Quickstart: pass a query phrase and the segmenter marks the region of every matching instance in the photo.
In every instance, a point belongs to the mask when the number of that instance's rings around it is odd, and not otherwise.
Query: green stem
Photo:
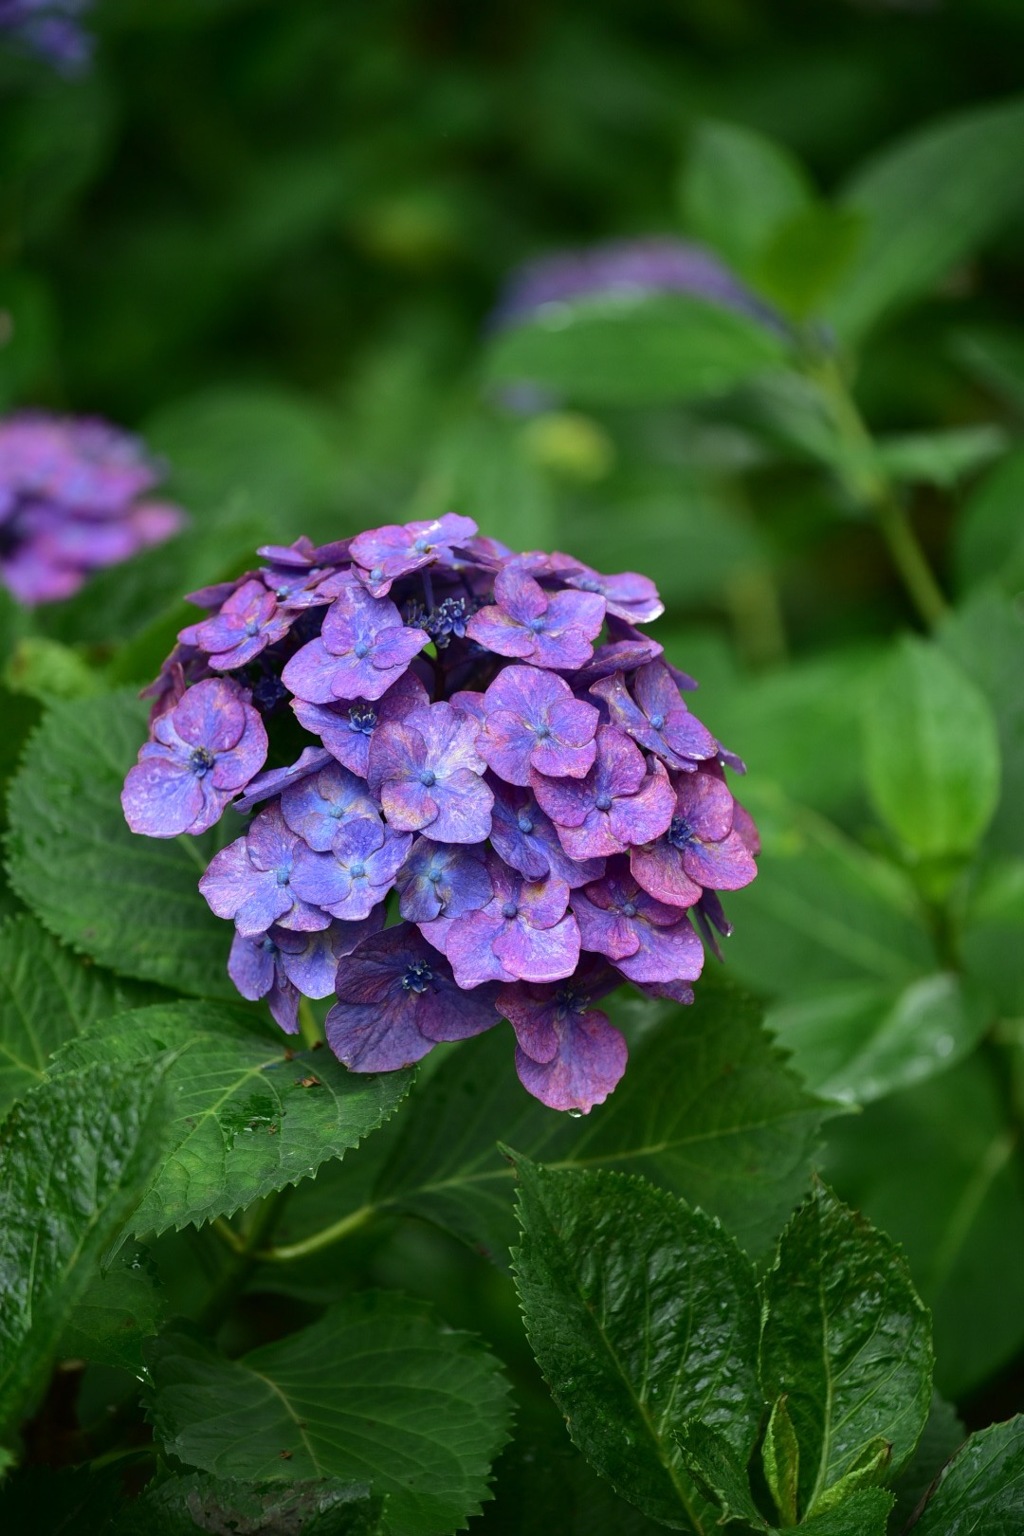
[[[375,1204],[370,1204],[362,1206],[344,1218],[294,1243],[278,1246],[270,1246],[255,1253],[254,1258],[260,1262],[289,1263],[320,1251],[343,1239],[369,1222],[379,1209]]]
[[[921,619],[928,628],[935,628],[947,615],[948,605],[895,487],[879,461],[872,436],[834,359],[829,358],[812,366],[810,372],[828,400],[837,434],[847,451],[840,473],[852,498],[871,512],[885,541],[894,565]]]
[[[300,1035],[306,1048],[312,1049],[321,1043],[321,1034],[308,997],[302,996],[299,1001],[298,1018]]]
[[[235,1298],[262,1257],[260,1250],[272,1231],[291,1192],[289,1187],[266,1198],[243,1235],[235,1234],[232,1240],[226,1239],[223,1229],[219,1228],[219,1235],[227,1241],[232,1250],[217,1280],[197,1317],[198,1324],[211,1332],[216,1332],[224,1321]]]

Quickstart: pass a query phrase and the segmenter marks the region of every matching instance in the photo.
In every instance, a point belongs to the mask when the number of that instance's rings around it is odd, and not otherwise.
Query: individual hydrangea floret
[[[39,412],[22,412],[0,421],[0,579],[19,602],[29,606],[65,599],[78,591],[93,571],[123,562],[139,551],[167,540],[183,526],[184,516],[178,507],[147,498],[161,478],[161,471],[136,438],[101,421],[54,416]]]
[[[218,679],[199,682],[154,723],[153,739],[141,748],[137,765],[129,771],[122,795],[124,814],[133,831],[156,837],[172,837],[187,832],[194,835],[207,830],[219,819],[225,806],[262,766],[268,751],[268,736],[258,712],[248,703],[248,694],[233,681]]]
[[[654,583],[636,573],[605,575],[567,554],[515,553],[454,513],[319,546],[306,539],[260,550],[264,564],[191,595],[205,616],[184,631],[153,686],[150,737],[125,784],[124,809],[133,828],[165,836],[208,829],[230,806],[251,817],[246,832],[214,855],[199,885],[214,914],[235,924],[228,970],[243,997],[264,1000],[285,1032],[295,1032],[302,998],[334,998],[326,1024],[328,1046],[352,1071],[386,1071],[413,1064],[439,1042],[461,1039],[508,1020],[514,1032],[516,1069],[526,1089],[552,1108],[585,1114],[610,1094],[626,1066],[626,1041],[598,1002],[627,982],[648,996],[689,1004],[705,957],[730,930],[717,892],[745,886],[755,874],[756,829],[727,786],[727,768],[743,769],[687,707],[683,695],[695,685],[639,627],[662,612]]]
[[[429,643],[429,636],[421,629],[404,626],[399,611],[390,600],[374,598],[354,579],[346,582],[325,615],[321,632],[293,656],[282,672],[282,681],[297,697],[311,704],[326,704],[338,699],[377,701],[406,670],[413,657]]]
[[[494,1026],[499,1020],[494,1004],[497,989],[491,986],[465,990],[457,986],[446,959],[432,948],[412,924],[401,923],[360,944],[346,965],[338,967],[337,1001],[327,1014],[326,1031],[328,1044],[341,1061],[354,1070],[370,1072],[398,1070],[419,1060],[437,1043],[468,1038]]]

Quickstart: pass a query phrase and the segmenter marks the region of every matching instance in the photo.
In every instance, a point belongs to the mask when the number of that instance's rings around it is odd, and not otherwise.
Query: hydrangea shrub
[[[155,838],[206,832],[230,805],[252,816],[244,833],[213,856],[199,887],[214,913],[235,925],[228,970],[243,997],[266,999],[280,1027],[296,1033],[300,998],[335,998],[326,1018],[327,1043],[349,1069],[377,1073],[408,1066],[441,1041],[463,1040],[508,1019],[515,1031],[517,1071],[528,1090],[552,1108],[586,1112],[612,1091],[626,1067],[626,1042],[595,1003],[626,981],[648,994],[689,1002],[714,930],[729,932],[719,896],[754,879],[758,834],[727,784],[726,768],[743,769],[686,707],[693,681],[665,661],[660,644],[640,630],[663,612],[654,582],[634,572],[605,576],[565,553],[514,553],[461,515],[385,527],[318,549],[307,540],[260,549],[264,565],[191,597],[206,616],[184,629],[153,686],[150,737],[127,776],[121,802],[132,830]]]
[[[91,572],[120,563],[143,549],[163,542],[182,528],[185,515],[176,507],[150,497],[163,473],[135,436],[97,419],[63,417],[27,410],[0,421],[0,580],[20,603],[31,606],[63,600],[79,590]]]

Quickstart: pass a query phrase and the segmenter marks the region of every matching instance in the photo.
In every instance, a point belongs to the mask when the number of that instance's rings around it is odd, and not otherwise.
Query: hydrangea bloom
[[[243,996],[266,999],[281,1028],[294,1033],[301,998],[336,997],[327,1017],[327,1044],[352,1071],[389,1071],[417,1061],[439,1041],[461,1040],[507,1020],[514,1031],[516,1070],[527,1089],[552,1108],[587,1112],[614,1088],[626,1065],[626,1042],[597,1004],[626,981],[651,996],[689,1003],[705,954],[729,928],[718,893],[745,886],[755,875],[756,830],[726,783],[726,767],[743,770],[688,709],[683,694],[694,686],[638,628],[662,612],[654,584],[636,572],[607,576],[562,553],[515,555],[463,517],[388,527],[318,549],[306,540],[261,551],[265,565],[192,595],[206,616],[184,630],[153,689],[151,736],[126,782],[123,803],[132,828],[161,837],[206,830],[230,804],[253,817],[246,830],[214,856],[199,887],[214,912],[236,926],[228,970]]]
[[[23,411],[0,422],[0,579],[20,602],[30,606],[67,598],[79,589],[93,570],[122,562],[144,548],[164,541],[181,528],[184,516],[178,508],[147,498],[160,479],[159,469],[134,437],[100,421],[59,417]]]
[[[70,75],[79,73],[89,62],[92,52],[92,39],[81,26],[78,18],[91,6],[93,0],[0,0],[0,32],[8,32],[19,42],[52,65],[60,73]]]

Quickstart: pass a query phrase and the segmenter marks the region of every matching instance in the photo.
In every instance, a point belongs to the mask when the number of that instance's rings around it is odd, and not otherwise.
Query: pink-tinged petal
[[[558,828],[577,828],[583,825],[593,808],[595,796],[592,769],[583,780],[559,781],[548,779],[535,772],[531,778],[531,787],[540,807]]]
[[[573,975],[579,961],[581,944],[579,927],[570,913],[551,927],[533,928],[528,922],[512,924],[492,941],[492,950],[509,974],[525,981],[536,983],[553,982]]]
[[[635,982],[671,982],[696,980],[703,966],[704,950],[688,919],[684,918],[673,927],[639,928],[640,945],[635,955],[616,961],[618,970]]]
[[[485,982],[511,981],[516,979],[513,973],[507,970],[493,948],[493,941],[502,930],[503,924],[486,909],[452,921],[445,936],[445,951],[459,987],[471,989]]]
[[[242,695],[237,685],[218,679],[209,679],[197,683],[187,691],[174,711],[174,726],[181,739],[193,746],[202,745],[215,752],[227,752],[237,745],[247,725],[247,715]]]
[[[761,850],[761,843],[757,828],[750,814],[739,802],[734,801],[734,811],[733,830],[738,834],[748,850],[753,856],[757,856]]]
[[[497,709],[487,716],[477,740],[477,749],[488,766],[505,782],[524,787],[529,783],[531,756],[537,744],[537,738],[521,717],[509,710]]]
[[[423,630],[409,625],[380,632],[370,658],[375,669],[392,673],[403,672],[411,661],[430,641],[430,636]],[[390,677],[388,686],[395,679]]]
[[[634,795],[614,799],[608,818],[612,834],[623,844],[627,846],[650,842],[667,830],[672,820],[676,805],[676,797],[663,766],[656,760],[653,774]]]
[[[736,890],[748,885],[756,877],[757,867],[751,854],[738,834],[732,832],[719,841],[706,843],[699,839],[693,839],[682,852],[683,863],[688,874],[703,887],[720,890]]]
[[[685,820],[691,831],[702,841],[720,841],[732,830],[734,812],[733,797],[725,784],[709,772],[700,772],[679,781],[676,786],[676,814]]]
[[[332,684],[339,667],[339,658],[328,650],[321,636],[310,641],[292,656],[282,670],[281,679],[285,686],[298,698],[312,704],[328,704],[335,700]]]
[[[638,884],[655,899],[669,906],[684,909],[691,907],[701,898],[701,888],[686,873],[681,852],[662,839],[655,843],[630,849],[630,869]]]
[[[542,881],[519,884],[519,888],[514,897],[525,921],[535,928],[544,929],[551,927],[562,919],[569,905],[570,891],[568,884],[555,877]],[[492,860],[492,880],[494,880],[494,865]]]
[[[603,1102],[614,1089],[624,1073],[628,1054],[625,1040],[600,1011],[571,1016],[558,1026],[559,1038],[557,1054],[549,1063],[537,1063],[518,1045],[516,1053],[516,1071],[523,1085],[534,1097],[552,1109],[587,1114],[594,1106]]]
[[[574,860],[584,860],[606,858],[626,851],[626,844],[617,838],[611,830],[609,815],[591,810],[582,826],[568,827],[556,823],[555,828],[560,843],[565,853]]]
[[[438,780],[427,793],[432,797],[437,809],[436,816],[420,827],[406,830],[422,830],[425,836],[441,842],[467,844],[482,842],[490,833],[494,800],[493,792],[480,776],[467,769],[459,769]]]
[[[579,926],[582,944],[585,949],[617,961],[635,954],[641,945],[635,923],[618,911],[597,905],[589,899],[585,891],[576,891],[572,898],[572,908]]]
[[[495,578],[494,593],[496,603],[511,617],[521,624],[528,625],[531,620],[545,615],[550,602],[540,585],[521,566],[513,563],[501,570]]]
[[[173,837],[189,831],[198,822],[205,822],[200,830],[205,830],[219,817],[221,808],[216,801],[207,802],[199,779],[168,758],[157,757],[144,760],[129,770],[121,795],[121,802],[128,825],[134,833],[155,837]]]
[[[528,630],[497,606],[486,606],[473,615],[467,625],[467,636],[487,650],[506,657],[520,659],[531,656],[535,648],[535,639]]]

